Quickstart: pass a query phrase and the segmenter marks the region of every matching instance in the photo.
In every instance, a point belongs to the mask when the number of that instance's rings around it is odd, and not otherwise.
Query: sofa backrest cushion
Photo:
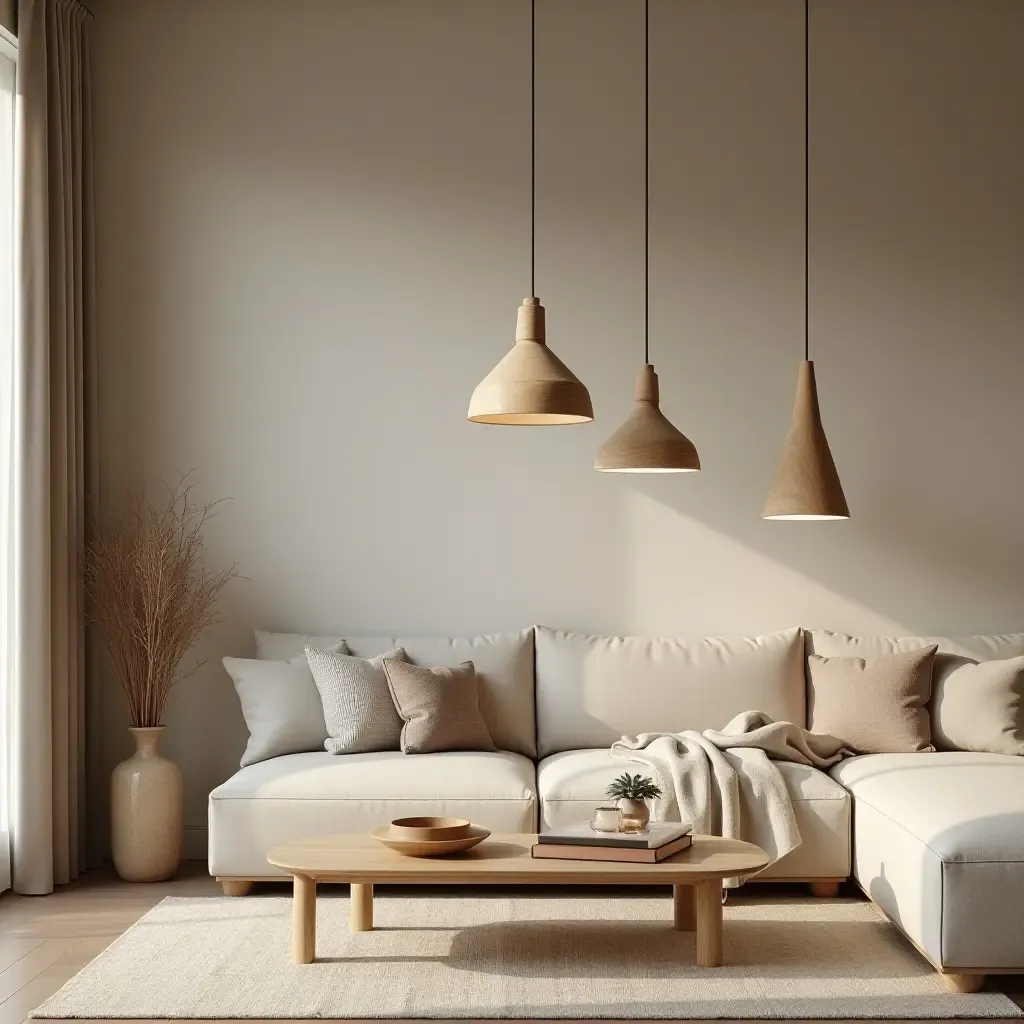
[[[480,710],[496,747],[532,757],[537,755],[536,742],[534,680],[534,632],[532,628],[523,631],[468,637],[440,638],[365,636],[344,636],[351,654],[360,658],[371,658],[398,647],[403,648],[410,663],[426,667],[446,666],[455,667],[466,661],[473,661],[479,681]],[[310,637],[300,634],[273,633],[256,630],[257,656],[284,659],[303,652],[306,645],[316,646]]]
[[[930,705],[933,743],[938,750],[978,750],[1005,753],[1020,753],[1024,744],[1024,715],[1017,674],[1010,672],[992,680],[985,674],[956,671],[972,664],[1024,657],[1024,633],[946,637],[857,637],[820,630],[809,630],[806,635],[806,653],[827,657],[844,656],[867,658],[937,645]],[[964,722],[967,714],[974,716],[970,722]]]
[[[606,747],[624,735],[722,727],[739,712],[758,709],[777,719],[804,725],[806,716],[802,631],[798,628],[759,637],[689,639],[598,636],[537,627],[536,646],[538,746],[541,757],[569,749]]]

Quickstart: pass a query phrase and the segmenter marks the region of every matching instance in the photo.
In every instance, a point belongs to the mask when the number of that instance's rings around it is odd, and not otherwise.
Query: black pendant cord
[[[531,163],[531,248],[530,295],[536,297],[536,291],[536,0],[531,0]]]
[[[650,308],[649,265],[650,261],[649,226],[649,117],[649,54],[650,44],[649,21],[649,0],[645,0],[644,81],[644,359],[645,365],[649,364],[650,320]]]
[[[809,128],[810,120],[809,97],[809,0],[804,0],[804,151],[804,274],[805,306],[804,312],[805,330],[804,361],[809,361],[809,213],[810,209],[809,192]]]

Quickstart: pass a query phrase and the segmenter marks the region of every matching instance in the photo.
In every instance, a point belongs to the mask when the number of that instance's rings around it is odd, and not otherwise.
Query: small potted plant
[[[643,831],[647,829],[650,819],[650,811],[646,800],[662,797],[662,791],[650,777],[625,773],[607,786],[606,795],[617,800],[622,814],[622,831]]]

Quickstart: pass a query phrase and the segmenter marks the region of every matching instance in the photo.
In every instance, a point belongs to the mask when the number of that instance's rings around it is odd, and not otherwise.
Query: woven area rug
[[[726,906],[724,968],[707,970],[694,967],[694,936],[673,931],[671,898],[600,896],[387,896],[386,890],[375,899],[375,931],[351,935],[347,927],[348,899],[339,895],[318,900],[317,963],[299,967],[290,960],[291,901],[286,897],[166,898],[32,1014],[37,1018],[896,1018],[1021,1017],[1020,1009],[1000,993],[949,995],[934,972],[869,903],[850,900],[737,901]]]

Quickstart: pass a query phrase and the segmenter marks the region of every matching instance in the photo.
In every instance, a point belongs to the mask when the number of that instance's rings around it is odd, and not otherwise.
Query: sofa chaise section
[[[1024,758],[1009,755],[957,752],[864,755],[837,765],[830,774],[853,794],[854,876],[859,885],[957,990],[974,990],[986,973],[1024,972],[1024,916],[1021,912],[1021,895],[1024,891]]]
[[[326,752],[299,753],[275,758],[245,767],[211,793],[209,803],[209,869],[233,895],[246,891],[249,882],[281,875],[266,863],[267,852],[279,844],[324,834],[366,832],[397,817],[428,814],[467,818],[493,831],[530,832],[536,830],[537,810],[534,763],[527,757],[511,752],[455,752],[409,756],[396,751],[336,756]]]

